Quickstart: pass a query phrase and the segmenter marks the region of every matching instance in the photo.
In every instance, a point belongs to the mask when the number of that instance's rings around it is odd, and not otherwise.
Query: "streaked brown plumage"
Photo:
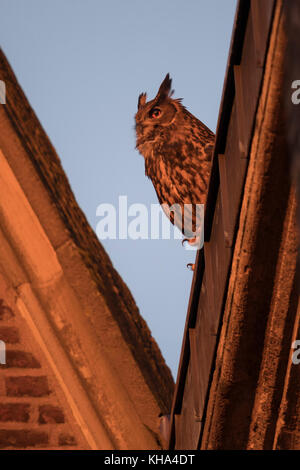
[[[193,209],[196,204],[205,204],[207,189],[211,166],[211,160],[214,141],[214,134],[199,120],[190,113],[181,103],[181,99],[172,99],[170,74],[167,74],[156,96],[153,100],[146,102],[146,94],[142,93],[138,100],[138,110],[135,116],[136,126],[136,147],[145,159],[145,173],[151,179],[157,194],[160,204],[166,203],[170,206],[177,203],[183,208],[183,204],[192,204]],[[188,238],[194,236],[182,225],[183,234]],[[177,224],[173,213],[168,214],[172,223]],[[195,211],[193,210],[193,229],[195,229]]]

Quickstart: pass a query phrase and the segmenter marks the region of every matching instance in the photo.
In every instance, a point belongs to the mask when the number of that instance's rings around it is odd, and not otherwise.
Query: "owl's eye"
[[[160,117],[161,113],[161,110],[158,108],[156,107],[152,109],[149,114],[151,118],[156,118]]]

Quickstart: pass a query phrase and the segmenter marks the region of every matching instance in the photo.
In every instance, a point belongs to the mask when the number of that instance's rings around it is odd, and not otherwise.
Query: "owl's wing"
[[[167,200],[162,197],[162,193],[160,191],[160,187],[155,186],[156,191],[161,208],[172,224],[176,226],[183,234],[187,238],[192,238],[202,231],[204,212],[204,206],[200,203],[196,205],[191,203],[192,199],[192,194],[187,193],[184,198],[177,202],[173,202],[174,200]]]
[[[152,182],[158,199],[160,205],[163,211],[173,225],[176,225],[181,231],[182,220],[180,206],[179,204],[173,204],[170,198],[170,189],[166,183],[166,181],[157,181],[156,178],[152,178]],[[173,210],[170,210],[170,207],[174,205]]]

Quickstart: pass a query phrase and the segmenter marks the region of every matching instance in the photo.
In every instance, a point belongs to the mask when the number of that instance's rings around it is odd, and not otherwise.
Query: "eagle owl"
[[[145,159],[145,173],[152,181],[159,201],[171,222],[179,227],[186,238],[191,240],[195,237],[196,221],[196,205],[205,203],[211,166],[211,161],[214,142],[214,134],[199,120],[190,113],[182,104],[180,99],[172,99],[171,81],[168,73],[161,85],[155,98],[148,102],[146,93],[139,94],[138,103],[138,110],[135,116],[136,142],[136,147]],[[165,207],[175,207],[179,207],[179,212],[169,211]]]

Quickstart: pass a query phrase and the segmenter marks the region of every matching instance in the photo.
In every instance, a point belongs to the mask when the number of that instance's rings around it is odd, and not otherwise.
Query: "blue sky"
[[[119,195],[127,195],[128,204],[141,203],[148,207],[157,202],[152,183],[144,175],[144,160],[135,149],[134,118],[139,93],[145,90],[152,99],[167,71],[171,75],[176,97],[182,97],[185,106],[215,132],[236,4],[236,0],[98,0],[0,0],[0,31],[1,45],[16,74],[18,79],[30,102],[59,155],[77,200],[95,231],[98,220],[95,209],[103,202],[117,205]],[[192,273],[186,269],[186,264],[194,260],[195,252],[183,250],[180,240],[117,240],[103,240],[104,246],[117,269],[130,289],[175,378],[177,369],[192,277]]]

